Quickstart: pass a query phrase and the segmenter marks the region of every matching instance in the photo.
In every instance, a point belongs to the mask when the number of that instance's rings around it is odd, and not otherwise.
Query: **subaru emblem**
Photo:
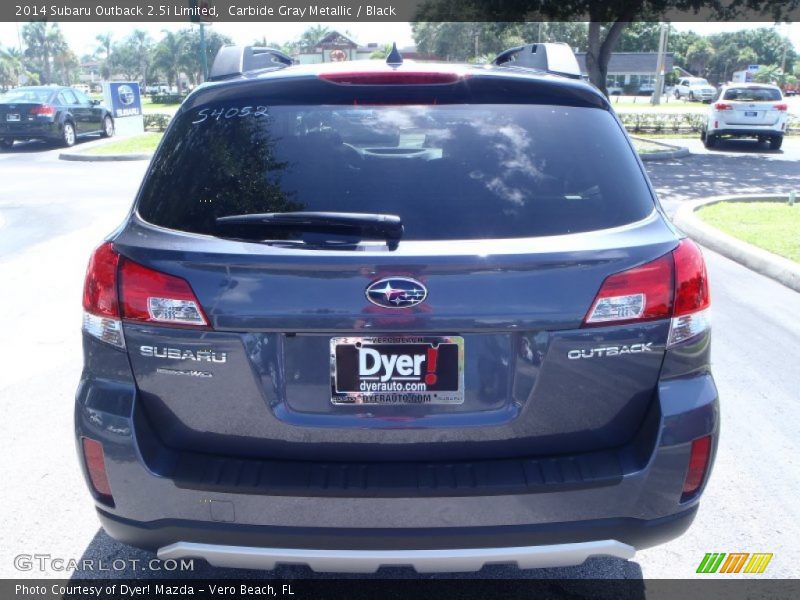
[[[410,278],[398,277],[388,277],[373,282],[366,288],[366,297],[372,303],[378,306],[390,308],[406,308],[415,306],[423,302],[427,298],[427,288],[420,282]]]

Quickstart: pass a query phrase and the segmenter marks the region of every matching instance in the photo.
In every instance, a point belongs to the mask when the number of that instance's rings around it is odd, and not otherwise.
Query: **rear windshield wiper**
[[[217,225],[224,227],[253,229],[254,233],[261,230],[289,230],[293,231],[351,236],[360,239],[371,239],[386,240],[389,247],[396,246],[403,234],[403,226],[401,218],[396,215],[380,214],[332,212],[313,212],[288,212],[245,214],[220,217],[216,219]]]

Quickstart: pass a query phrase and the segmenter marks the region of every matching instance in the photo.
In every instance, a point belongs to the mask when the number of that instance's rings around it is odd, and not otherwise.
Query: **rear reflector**
[[[150,269],[123,257],[120,267],[120,288],[122,317],[126,320],[196,326],[205,326],[209,323],[189,283],[181,278]]]
[[[709,463],[712,441],[711,435],[696,439],[692,443],[688,468],[682,491],[681,503],[694,498],[699,491],[705,478]]]
[[[457,82],[461,77],[456,73],[396,71],[364,71],[362,72],[337,72],[325,73],[318,75],[322,79],[334,83],[345,85],[426,85],[449,84]]]
[[[96,249],[90,259],[85,279],[83,294],[83,330],[98,339],[120,348],[124,348],[125,344],[120,317],[117,296],[117,271],[120,257],[110,242],[105,242]]]
[[[585,320],[585,326],[594,326],[608,324],[622,324],[631,322],[667,318],[672,315],[673,263],[669,254],[649,263],[608,277],[604,282]]]
[[[697,245],[689,239],[683,239],[672,252],[646,264],[607,277],[596,297],[584,320],[584,327],[622,324],[667,318],[671,319],[667,347],[683,342],[709,329],[709,315],[710,297],[705,263]]]
[[[82,437],[82,447],[87,471],[94,491],[101,501],[113,506],[114,502],[106,470],[104,454],[102,445],[99,441],[86,437]]]

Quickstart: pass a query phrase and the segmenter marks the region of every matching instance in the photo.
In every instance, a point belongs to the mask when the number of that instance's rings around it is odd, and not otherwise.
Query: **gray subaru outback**
[[[709,367],[709,289],[700,249],[671,226],[623,128],[603,95],[581,79],[575,58],[565,45],[541,44],[509,49],[488,66],[409,63],[393,51],[388,60],[302,66],[272,49],[223,47],[209,79],[184,101],[158,148],[127,220],[92,254],[83,295],[84,368],[76,397],[76,437],[80,461],[104,529],[121,542],[156,551],[161,558],[202,558],[214,565],[271,569],[277,564],[305,564],[316,570],[370,572],[382,566],[409,565],[421,572],[476,570],[489,563],[512,563],[522,568],[575,565],[598,554],[629,559],[637,550],[672,539],[689,528],[712,466],[719,428],[718,396]]]

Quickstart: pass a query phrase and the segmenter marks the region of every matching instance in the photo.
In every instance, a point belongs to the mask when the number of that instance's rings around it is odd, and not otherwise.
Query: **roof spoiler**
[[[565,43],[536,43],[515,47],[504,51],[497,55],[492,64],[498,66],[534,69],[557,75],[580,80],[581,76],[579,64],[571,47]]]
[[[208,80],[217,81],[240,76],[251,72],[271,69],[282,68],[295,64],[293,58],[278,50],[264,47],[227,45],[220,48],[215,58]]]

